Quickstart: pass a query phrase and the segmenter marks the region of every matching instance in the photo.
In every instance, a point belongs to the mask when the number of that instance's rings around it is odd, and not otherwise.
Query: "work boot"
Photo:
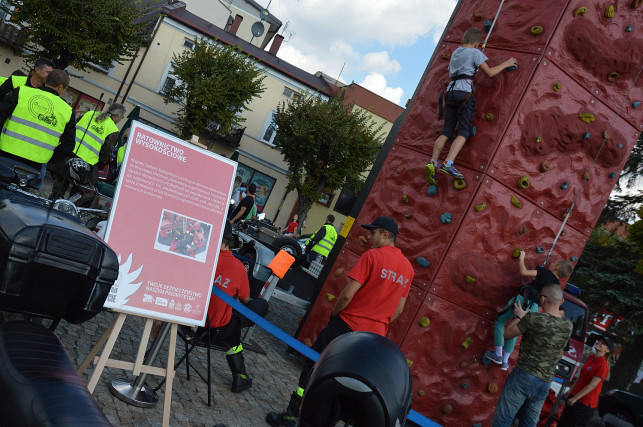
[[[233,376],[231,390],[234,393],[238,393],[244,390],[252,387],[252,380],[246,373],[243,354],[240,352],[238,353],[226,355],[227,361]]]
[[[275,427],[297,427],[300,414],[301,397],[295,392],[293,392],[286,412],[282,413],[277,413],[273,411],[269,412],[266,416],[266,420],[269,425]]]

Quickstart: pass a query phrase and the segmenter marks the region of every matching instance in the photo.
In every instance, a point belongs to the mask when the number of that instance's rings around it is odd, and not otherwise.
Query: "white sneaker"
[[[507,371],[509,366],[508,363],[509,362],[502,362],[501,369],[501,370],[506,371]]]
[[[496,351],[489,351],[485,352],[485,355],[488,359],[497,364],[502,364],[502,356],[497,356],[495,352]]]

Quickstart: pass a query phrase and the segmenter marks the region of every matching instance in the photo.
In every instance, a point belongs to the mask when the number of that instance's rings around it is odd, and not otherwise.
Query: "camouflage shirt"
[[[536,313],[528,312],[517,325],[522,334],[522,340],[520,346],[519,358],[516,367],[547,382],[552,382],[557,363],[572,333],[573,325],[569,319],[556,317],[545,313]]]

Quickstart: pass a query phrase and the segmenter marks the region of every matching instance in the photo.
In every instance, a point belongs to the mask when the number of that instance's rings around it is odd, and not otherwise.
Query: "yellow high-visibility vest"
[[[318,253],[327,258],[329,254],[337,239],[337,233],[334,227],[328,223],[323,226],[326,230],[325,235],[311,250]],[[316,233],[314,233],[306,242],[306,244],[314,238]]]
[[[98,162],[100,150],[107,136],[114,132],[118,132],[117,126],[109,116],[102,121],[96,121],[99,116],[99,112],[95,111],[88,111],[83,116],[76,124],[76,129],[74,153],[89,164],[93,165]]]

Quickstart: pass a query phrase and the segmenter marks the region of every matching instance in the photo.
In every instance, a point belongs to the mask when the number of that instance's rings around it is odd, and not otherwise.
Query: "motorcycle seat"
[[[44,326],[32,322],[22,321],[14,321],[0,325],[0,389],[3,397],[0,401],[1,424],[15,426],[111,426],[75,368],[58,337]]]

